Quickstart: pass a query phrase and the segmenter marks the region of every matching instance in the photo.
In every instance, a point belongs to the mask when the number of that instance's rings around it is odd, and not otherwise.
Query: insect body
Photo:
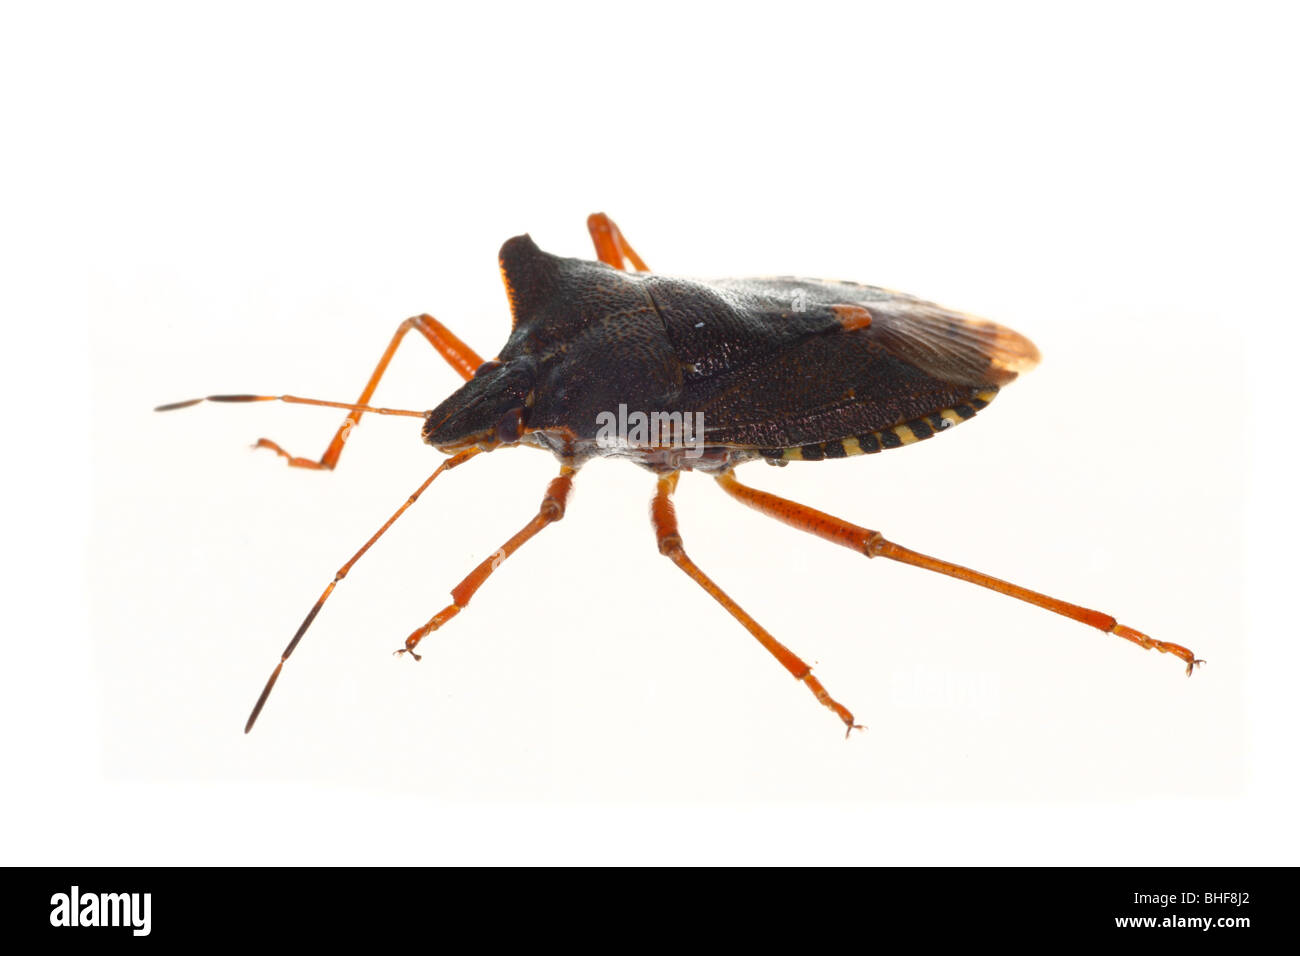
[[[278,400],[349,408],[347,418],[320,460],[297,458],[266,438],[257,442],[299,467],[333,469],[349,431],[366,411],[421,416],[425,441],[450,456],[339,572],[318,599],[283,654],[245,726],[250,730],[285,662],[333,590],[354,564],[440,473],[500,447],[528,445],[552,452],[561,465],[534,518],[452,590],[452,602],[409,635],[401,651],[413,654],[421,640],[460,612],[496,567],[541,529],[562,518],[575,474],[592,457],[625,457],[657,474],[651,517],[659,549],[738,620],[786,669],[852,730],[858,727],[851,712],[828,694],[806,664],[753,619],[686,555],[671,499],[682,471],[710,474],[727,494],[763,513],[870,557],[884,557],[976,583],[1186,661],[1188,675],[1198,660],[1183,646],[1157,641],[1104,615],[902,547],[879,533],[740,483],[734,468],[757,458],[777,465],[869,454],[927,439],[976,415],[1007,384],[1039,361],[1033,343],[1009,329],[902,294],[855,283],[781,278],[699,281],[652,274],[609,218],[597,213],[587,220],[600,262],[557,257],[541,251],[526,234],[506,241],[498,256],[513,318],[512,333],[495,358],[486,362],[430,315],[416,316],[402,323],[355,406],[283,396],[211,396],[216,401]],[[428,413],[373,408],[368,404],[400,341],[414,328],[468,381]]]

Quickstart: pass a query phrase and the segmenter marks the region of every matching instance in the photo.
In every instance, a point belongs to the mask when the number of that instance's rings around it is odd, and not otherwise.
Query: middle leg
[[[615,222],[603,213],[595,213],[588,217],[588,227],[599,261],[621,270],[625,268],[625,261],[639,272],[649,272],[649,268],[625,239]]]
[[[713,582],[685,553],[671,497],[675,490],[680,472],[674,472],[659,479],[657,491],[652,503],[651,516],[660,552],[671,560],[729,612],[798,680],[806,685],[819,702],[834,712],[846,725],[846,737],[854,729],[861,729],[848,709],[833,699],[812,673],[811,667],[777,640]]]

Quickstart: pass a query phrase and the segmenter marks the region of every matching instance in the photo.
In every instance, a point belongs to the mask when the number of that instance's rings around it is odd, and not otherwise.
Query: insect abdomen
[[[876,453],[886,449],[900,447],[926,439],[972,417],[996,396],[999,388],[991,387],[977,393],[966,402],[877,431],[830,441],[782,448],[760,448],[758,454],[770,461],[815,461]]]

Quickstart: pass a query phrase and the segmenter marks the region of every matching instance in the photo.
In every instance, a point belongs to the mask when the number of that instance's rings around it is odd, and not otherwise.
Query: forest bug
[[[207,402],[282,401],[350,409],[320,460],[294,457],[268,438],[257,441],[298,468],[334,469],[350,430],[366,412],[424,418],[423,440],[449,456],[334,576],[285,649],[244,727],[250,731],[287,660],[333,590],[366,551],[441,473],[503,446],[529,445],[552,452],[562,465],[533,519],[452,589],[452,602],[411,634],[397,653],[414,653],[421,640],[460,612],[503,560],[550,523],[561,520],[576,471],[594,457],[628,458],[658,475],[650,514],[659,550],[715,599],[852,731],[858,727],[851,712],[828,694],[806,663],[754,620],[685,554],[671,498],[682,470],[710,474],[727,494],[762,513],[870,557],[884,557],[978,584],[1185,661],[1188,676],[1200,661],[1185,647],[1152,639],[1111,617],[897,545],[877,532],[743,484],[733,475],[736,466],[759,458],[778,465],[875,453],[921,441],[975,416],[1006,385],[1039,361],[1035,345],[1015,331],[903,294],[856,283],[788,278],[689,280],[653,274],[606,215],[597,213],[587,219],[599,262],[556,257],[540,250],[526,234],[504,242],[498,257],[513,319],[512,333],[496,357],[486,362],[431,315],[418,315],[401,324],[354,405],[285,396],[222,395],[159,406],[160,412]],[[429,412],[370,407],[369,401],[404,335],[416,329],[467,383]]]

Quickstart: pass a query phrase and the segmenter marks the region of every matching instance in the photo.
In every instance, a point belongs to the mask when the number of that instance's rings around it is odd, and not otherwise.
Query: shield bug
[[[354,564],[439,475],[485,452],[523,444],[551,452],[561,464],[534,517],[451,591],[452,602],[410,634],[397,653],[414,657],[420,641],[459,613],[502,562],[544,528],[562,518],[575,476],[584,463],[596,457],[626,458],[657,475],[650,516],[660,552],[717,601],[851,731],[859,728],[851,711],[828,694],[804,661],[760,625],[691,560],[684,547],[671,499],[683,470],[711,475],[726,494],[771,517],[871,558],[883,557],[977,584],[1185,661],[1188,676],[1200,661],[1186,647],[1150,638],[1109,616],[898,545],[880,533],[739,482],[734,469],[753,460],[779,465],[873,454],[922,441],[978,415],[1006,385],[1039,361],[1035,345],[1010,329],[900,293],[850,282],[784,278],[693,280],[653,274],[607,216],[594,213],[587,222],[599,261],[557,257],[541,250],[527,234],[505,241],[498,258],[513,320],[510,336],[495,357],[486,361],[427,313],[401,323],[355,404],[283,396],[222,394],[158,407],[169,410],[207,402],[281,401],[346,408],[348,415],[319,460],[295,457],[267,438],[257,442],[297,467],[331,470],[337,465],[350,429],[368,412],[421,417],[424,441],[448,456],[328,583],[282,654],[245,726],[251,730],[286,662],[330,595]],[[414,329],[467,381],[431,412],[376,408],[368,405],[397,347]]]

